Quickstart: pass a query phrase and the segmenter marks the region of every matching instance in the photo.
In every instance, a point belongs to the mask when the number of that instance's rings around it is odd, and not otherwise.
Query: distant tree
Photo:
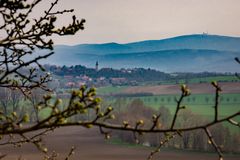
[[[208,103],[209,103],[209,97],[205,97],[205,102]]]
[[[168,103],[172,102],[171,101],[171,97],[168,97],[167,100]]]
[[[169,109],[163,106],[162,105],[159,109],[159,113],[161,113],[160,119],[161,125],[162,123],[162,128],[164,128],[170,125],[169,124],[169,123],[171,119],[171,114]]]
[[[9,105],[10,107],[10,101],[11,103],[10,98],[11,100],[10,96],[10,92],[9,89],[5,88],[1,88],[0,93],[0,98],[1,98],[0,100],[1,104],[1,108],[2,112],[6,115],[8,115],[9,112],[8,111]]]
[[[235,96],[233,100],[235,102],[237,102],[237,98]]]
[[[226,102],[230,102],[230,98],[228,96],[226,99]]]
[[[161,102],[165,102],[163,101],[165,100],[162,96],[161,101]]]
[[[115,110],[115,111],[120,112],[122,111],[127,104],[126,100],[123,98],[117,98],[115,102],[112,104],[114,105],[112,105]]]
[[[196,97],[192,97],[192,101],[195,102],[196,101]]]
[[[158,101],[158,97],[155,97],[154,100],[155,103],[159,102]]]
[[[221,96],[220,98],[220,102],[223,102],[224,101],[224,97]]]

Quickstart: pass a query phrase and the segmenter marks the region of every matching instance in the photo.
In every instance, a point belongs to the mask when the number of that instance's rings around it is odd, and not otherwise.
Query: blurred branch
[[[148,156],[147,160],[152,160],[153,156],[159,152],[160,152],[160,149],[167,143],[172,139],[175,138],[176,134],[177,136],[177,132],[172,133],[174,134],[169,135],[165,135],[165,136],[162,141],[161,140],[158,146],[155,150],[151,151],[150,155]]]
[[[133,133],[135,138],[136,142],[139,142],[137,136],[140,136],[144,133],[165,133],[167,134],[172,133],[172,135],[180,134],[180,133],[204,129],[215,148],[219,148],[207,128],[212,126],[226,121],[233,122],[232,119],[240,115],[240,111],[223,118],[217,118],[213,121],[206,124],[199,125],[191,127],[172,127],[175,122],[171,124],[171,127],[166,129],[159,128],[155,128],[156,124],[157,117],[155,117],[155,121],[152,121],[152,125],[153,127],[149,128],[143,127],[144,122],[141,120],[136,121],[135,126],[126,125],[127,121],[122,125],[109,123],[108,120],[114,117],[112,114],[113,108],[109,107],[105,110],[101,112],[100,107],[99,109],[101,100],[97,97],[95,97],[96,93],[95,89],[87,89],[84,85],[78,90],[72,91],[71,98],[69,104],[61,110],[59,107],[62,101],[60,99],[54,100],[56,101],[51,103],[52,97],[49,95],[44,96],[44,101],[39,103],[40,110],[47,108],[51,109],[51,113],[49,116],[33,125],[22,126],[21,124],[27,120],[26,116],[22,118],[18,118],[16,114],[13,113],[12,116],[7,116],[1,115],[3,120],[6,120],[0,126],[0,134],[3,135],[17,134],[22,135],[26,133],[42,129],[49,129],[53,130],[58,127],[73,126],[82,126],[88,128],[95,126],[99,127],[101,134],[104,134],[106,139],[109,139],[111,136],[111,131],[105,131],[102,129],[129,131]],[[92,120],[78,121],[70,121],[70,118],[76,115],[81,114],[86,114],[90,110],[95,110],[96,115]],[[182,88],[182,95],[179,100],[178,106],[181,106],[182,99],[190,93],[189,89],[186,90]],[[219,91],[219,87],[215,86],[216,90],[216,97],[218,97]],[[215,118],[217,114],[216,109],[220,103],[215,103]],[[222,157],[222,153],[216,150],[220,157]],[[31,137],[30,139],[24,138],[24,139],[31,143]],[[39,142],[34,143],[38,146],[42,147]],[[44,146],[41,151],[45,151]]]
[[[1,24],[0,28],[1,32],[0,45],[0,87],[15,88],[21,90],[26,97],[30,94],[32,89],[36,88],[40,88],[47,91],[51,91],[45,86],[47,82],[51,81],[50,75],[46,73],[44,68],[39,62],[40,60],[45,59],[52,55],[55,52],[52,52],[53,48],[53,42],[51,38],[53,34],[61,36],[72,34],[70,35],[74,35],[77,31],[85,29],[84,28],[85,19],[77,20],[75,16],[72,16],[72,23],[65,26],[60,27],[55,25],[55,23],[58,19],[58,14],[65,14],[74,11],[72,10],[67,10],[52,12],[52,11],[57,4],[59,0],[54,0],[54,2],[50,4],[50,7],[44,12],[42,16],[37,19],[30,18],[30,14],[34,11],[36,5],[38,5],[43,0],[29,1],[24,1],[18,0],[14,1],[10,0],[2,0],[0,3],[0,13],[3,24]],[[36,55],[36,50],[49,50],[51,52],[40,55]],[[30,57],[31,54],[31,59],[25,57]],[[29,71],[27,74],[27,69]]]

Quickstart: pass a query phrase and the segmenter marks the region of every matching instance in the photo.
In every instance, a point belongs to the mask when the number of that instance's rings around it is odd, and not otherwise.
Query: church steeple
[[[95,70],[98,71],[98,68],[99,64],[97,60],[96,63]]]

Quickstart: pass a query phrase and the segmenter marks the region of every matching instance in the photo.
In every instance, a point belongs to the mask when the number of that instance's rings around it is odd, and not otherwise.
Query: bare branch
[[[218,154],[219,158],[219,160],[223,160],[223,156],[222,152],[220,148],[216,143],[211,133],[208,129],[207,127],[205,128],[204,129],[204,130],[207,135],[209,139],[210,144],[212,145]]]

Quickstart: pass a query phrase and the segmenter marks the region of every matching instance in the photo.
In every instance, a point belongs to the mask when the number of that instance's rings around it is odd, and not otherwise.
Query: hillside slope
[[[240,38],[236,37],[232,37],[213,35],[204,35],[196,34],[194,35],[188,35],[159,40],[150,40],[138,42],[122,44],[115,43],[93,44],[82,44],[73,46],[59,45],[55,46],[56,52],[72,52],[80,54],[109,54],[120,53],[141,52],[158,51],[162,50],[166,50],[189,49],[205,49],[209,50],[232,51],[240,51]]]
[[[136,67],[151,68],[166,72],[201,72],[205,71],[214,72],[239,72],[239,67],[234,60],[235,57],[240,57],[240,38],[212,35],[188,35],[186,36],[182,36],[161,40],[154,40],[123,44],[112,43],[98,44],[86,44],[71,46],[59,45],[55,47],[55,53],[52,57],[42,62],[59,65],[76,65],[80,64],[89,67],[94,67],[96,62],[99,61],[99,67],[116,68],[134,68]]]

